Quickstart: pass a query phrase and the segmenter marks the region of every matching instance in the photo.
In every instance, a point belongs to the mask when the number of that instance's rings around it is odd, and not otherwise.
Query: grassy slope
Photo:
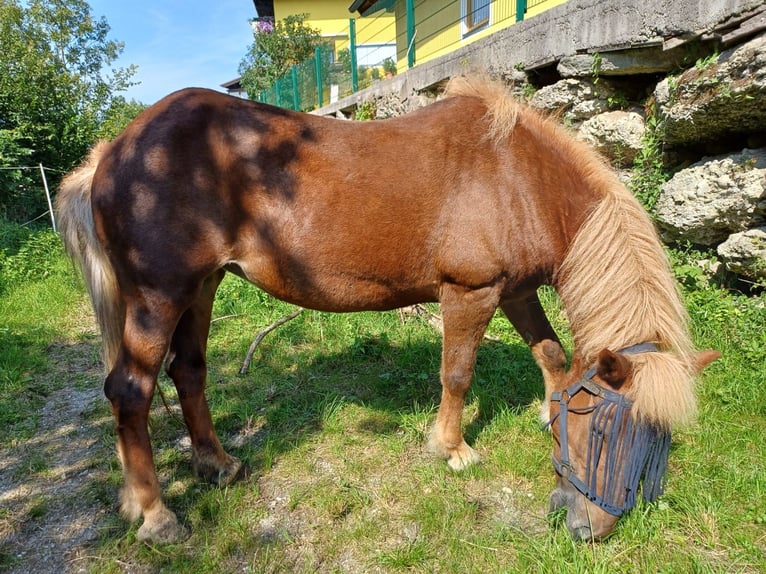
[[[268,336],[257,351],[248,375],[238,376],[238,369],[255,332],[290,310],[235,278],[227,278],[217,300],[215,316],[236,315],[214,323],[211,333],[209,395],[216,426],[229,449],[252,467],[253,476],[227,489],[210,488],[191,477],[180,420],[157,406],[152,422],[156,461],[169,503],[194,532],[188,543],[157,550],[135,542],[135,525],[128,527],[113,513],[105,520],[102,539],[77,566],[100,572],[143,571],[184,572],[368,572],[372,571],[461,572],[714,572],[766,570],[766,454],[762,437],[766,431],[766,408],[762,399],[766,375],[766,299],[737,297],[699,282],[687,295],[698,346],[721,349],[725,357],[712,365],[701,379],[699,424],[675,434],[667,492],[657,504],[641,506],[621,521],[613,538],[599,545],[572,543],[558,516],[546,517],[547,495],[553,485],[549,437],[539,429],[537,416],[542,389],[541,377],[522,341],[499,315],[489,329],[504,342],[483,344],[465,416],[466,437],[484,457],[482,465],[457,475],[422,449],[438,400],[439,335],[417,321],[402,325],[396,313],[337,315],[308,312]],[[60,252],[44,248],[44,257],[54,262],[42,276],[36,271],[5,282],[0,305],[0,443],[23,440],[34,432],[35,416],[48,391],[35,387],[38,375],[53,369],[46,351],[52,341],[76,339],[85,297],[72,281]],[[104,460],[97,469],[103,479],[93,487],[106,506],[114,503],[121,478],[115,460]],[[547,307],[563,330],[554,297],[547,295]],[[173,387],[164,379],[162,385],[172,404]]]

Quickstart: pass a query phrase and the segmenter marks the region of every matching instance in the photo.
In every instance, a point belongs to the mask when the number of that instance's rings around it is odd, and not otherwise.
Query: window
[[[491,0],[462,0],[463,34],[465,36],[488,26],[490,21],[490,6]]]

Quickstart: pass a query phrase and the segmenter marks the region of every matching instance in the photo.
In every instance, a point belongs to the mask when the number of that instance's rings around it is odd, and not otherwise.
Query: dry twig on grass
[[[266,327],[258,333],[249,348],[242,366],[239,372],[242,375],[246,374],[249,368],[254,353],[257,347],[266,335],[275,329],[299,316],[304,310],[303,308],[299,308],[288,315],[281,318]]]

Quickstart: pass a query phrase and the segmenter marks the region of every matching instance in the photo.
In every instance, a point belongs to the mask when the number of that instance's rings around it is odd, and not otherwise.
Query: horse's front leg
[[[234,481],[239,475],[242,469],[242,462],[227,454],[224,450],[215,431],[205,395],[205,388],[207,371],[206,360],[206,351],[211,314],[215,292],[225,272],[222,270],[207,278],[196,300],[183,314],[173,335],[166,363],[166,372],[173,380],[177,390],[185,422],[189,431],[192,445],[192,465],[197,475],[220,486],[224,486]]]
[[[455,285],[443,285],[440,298],[444,327],[441,370],[442,397],[436,421],[428,445],[432,452],[447,459],[450,467],[455,470],[460,470],[479,461],[479,454],[464,441],[461,426],[461,419],[465,396],[470,387],[478,348],[487,326],[499,302],[499,288],[495,286],[474,290]]]

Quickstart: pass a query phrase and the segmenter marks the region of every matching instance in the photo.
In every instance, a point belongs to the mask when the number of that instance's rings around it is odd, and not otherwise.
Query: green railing
[[[336,40],[316,48],[314,57],[292,67],[291,71],[255,97],[259,101],[295,110],[308,111],[321,107],[367,87],[377,80],[450,52],[474,40],[523,20],[529,8],[541,11],[559,3],[563,0],[498,0],[484,1],[452,0],[433,8],[434,4],[419,0],[381,0],[380,5],[387,8],[372,16],[349,20],[349,25]],[[378,43],[359,43],[359,37],[378,39]],[[467,7],[472,7],[474,11],[466,13]]]

